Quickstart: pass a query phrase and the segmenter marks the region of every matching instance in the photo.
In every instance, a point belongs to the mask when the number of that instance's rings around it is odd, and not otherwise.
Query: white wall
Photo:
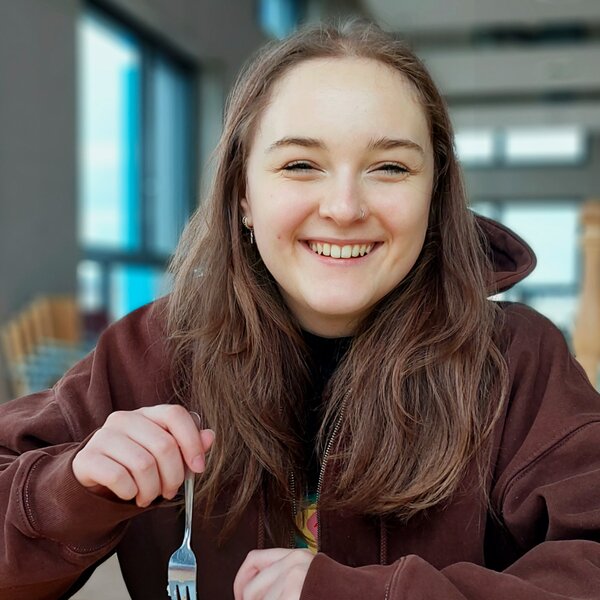
[[[78,7],[76,0],[49,2],[42,0],[22,0],[0,3],[0,320],[28,300],[37,292],[74,292],[74,273],[77,260],[75,196],[76,192],[76,143],[75,24]]]

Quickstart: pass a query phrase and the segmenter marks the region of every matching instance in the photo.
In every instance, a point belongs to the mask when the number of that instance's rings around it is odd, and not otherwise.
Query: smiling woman
[[[174,291],[168,298],[143,308],[110,327],[95,350],[50,391],[0,406],[0,514],[5,515],[0,590],[11,589],[11,597],[66,597],[98,563],[115,551],[133,598],[158,597],[165,588],[167,559],[180,544],[183,524],[178,491],[189,468],[197,473],[193,545],[198,561],[198,597],[267,600],[359,599],[412,600],[600,599],[600,528],[598,524],[600,473],[600,401],[554,326],[529,308],[487,299],[529,275],[536,263],[530,248],[510,230],[468,211],[445,104],[423,64],[401,43],[369,23],[351,22],[340,27],[314,26],[264,48],[239,78],[228,103],[212,189],[188,225],[173,261]],[[198,431],[189,411],[199,412],[205,429]],[[24,556],[36,558],[35,574],[25,567]]]
[[[394,69],[375,60],[352,58],[307,60],[283,76],[274,87],[272,99],[261,118],[250,147],[245,196],[240,203],[254,234],[260,255],[293,315],[304,329],[325,336],[349,335],[376,304],[407,275],[420,253],[426,232],[433,179],[433,157],[426,115],[410,85]]]

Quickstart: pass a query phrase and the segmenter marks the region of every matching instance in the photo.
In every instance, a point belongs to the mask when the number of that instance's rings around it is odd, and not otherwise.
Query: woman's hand
[[[247,557],[239,569],[234,582],[234,592],[235,600],[299,600],[306,575],[315,555],[308,549],[293,549],[273,548],[262,550],[254,550],[248,553]]]
[[[130,500],[134,498],[138,506],[146,507],[159,496],[169,499],[173,498],[184,481],[186,466],[198,474],[205,469],[205,454],[214,441],[214,432],[208,429],[199,431],[193,417],[184,407],[177,405],[159,405],[131,411],[118,411],[110,414],[103,426],[75,456],[72,466],[75,477],[82,485],[100,494],[105,493],[107,489],[121,499]]]

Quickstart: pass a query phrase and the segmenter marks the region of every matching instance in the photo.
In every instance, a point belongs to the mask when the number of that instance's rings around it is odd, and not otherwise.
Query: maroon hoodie
[[[447,504],[428,510],[406,523],[345,512],[320,513],[319,550],[310,566],[300,600],[535,600],[600,599],[600,399],[571,355],[560,332],[549,321],[524,305],[501,303],[505,316],[506,357],[510,375],[510,394],[494,431],[488,507],[476,489],[476,471],[470,467],[462,489]],[[116,551],[129,592],[134,600],[165,599],[168,557],[182,542],[183,523],[178,506],[160,499],[144,510],[132,503],[95,495],[77,483],[70,466],[74,456],[112,411],[173,402],[168,378],[161,312],[155,304],[140,309],[107,329],[94,352],[72,368],[54,388],[0,406],[0,514],[3,518],[0,551],[0,600],[67,598],[81,587],[97,564]],[[233,536],[220,548],[214,543],[224,521],[219,515],[202,524],[197,518],[192,539],[198,562],[198,596],[200,600],[233,599],[232,582],[248,551],[269,546],[264,525],[269,517],[259,496],[250,503]],[[535,260],[526,245],[506,229],[490,221],[479,220],[491,244],[495,271],[490,277],[490,287],[505,289],[531,272]],[[335,483],[335,468],[325,469],[323,493]]]

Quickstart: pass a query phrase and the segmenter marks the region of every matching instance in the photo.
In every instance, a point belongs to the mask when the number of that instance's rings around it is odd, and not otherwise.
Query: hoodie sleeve
[[[109,328],[101,337],[96,349],[67,373],[53,389],[23,397],[0,406],[0,514],[2,518],[2,534],[0,548],[0,597],[21,598],[57,598],[67,591],[87,569],[112,552],[125,531],[128,520],[144,511],[133,503],[98,496],[80,485],[73,475],[71,464],[76,453],[114,410],[128,410],[169,401],[163,388],[163,365],[165,358],[155,314],[158,309],[157,305],[150,305],[135,312]]]
[[[508,359],[511,381],[511,389],[490,500],[495,514],[486,531],[487,565],[456,563],[438,570],[417,555],[408,555],[388,566],[377,565],[353,568],[339,564],[324,554],[318,554],[312,561],[300,600],[322,600],[326,598],[404,600],[549,600],[600,599],[600,398],[570,354],[561,334],[550,322],[526,307],[513,305],[506,308],[511,338]]]

